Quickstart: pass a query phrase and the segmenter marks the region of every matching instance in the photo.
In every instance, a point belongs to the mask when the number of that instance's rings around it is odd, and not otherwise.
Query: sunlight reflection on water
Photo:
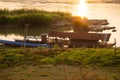
[[[3,40],[7,40],[14,41],[14,39],[23,39],[23,36],[18,35],[14,34],[9,34],[7,35],[0,35],[0,39]]]

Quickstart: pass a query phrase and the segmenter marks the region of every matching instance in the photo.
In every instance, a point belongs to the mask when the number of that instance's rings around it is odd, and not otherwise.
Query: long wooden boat
[[[27,43],[32,43],[39,44],[43,44],[41,43],[43,42],[39,41],[34,40],[36,41],[32,40],[26,40]],[[24,40],[15,39],[15,42],[24,42]]]
[[[0,43],[4,44],[6,46],[16,47],[20,47],[25,45],[27,47],[45,47],[50,48],[51,46],[47,44],[43,44],[31,43],[25,42],[27,43],[22,42],[18,42],[5,40],[0,40]]]

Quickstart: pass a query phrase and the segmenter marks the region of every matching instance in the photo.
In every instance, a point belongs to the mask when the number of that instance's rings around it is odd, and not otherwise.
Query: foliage
[[[86,31],[90,30],[89,29],[87,22],[86,24],[86,19],[83,19],[79,17],[75,17],[74,19],[73,17],[73,21],[72,25],[73,23],[73,28],[75,32]]]
[[[22,54],[16,54],[19,52],[16,50],[12,49],[10,50],[6,50],[0,53],[0,59],[1,57],[0,62],[2,65],[11,66],[13,66],[19,64],[21,60],[22,62],[24,55]],[[0,67],[1,67],[1,66],[0,65]]]
[[[5,9],[3,11],[1,8],[0,13],[0,24],[3,25],[15,25],[22,26],[20,25],[24,26],[24,25],[29,23],[31,25],[49,25],[55,22],[62,20],[69,20],[71,19],[71,15],[70,13],[58,12],[49,12],[40,10],[32,9],[22,9],[14,10],[10,11]]]
[[[54,59],[49,57],[44,57],[46,58],[40,59],[38,60],[40,64],[48,64],[52,63],[53,64],[54,63]]]
[[[119,80],[114,73],[111,78],[111,80]]]
[[[9,19],[9,17],[4,15],[0,15],[0,27],[3,27],[3,25],[7,24]]]
[[[23,63],[28,64],[26,63],[35,64],[50,64],[48,63],[57,64],[61,64],[78,65],[87,65],[104,66],[119,66],[120,60],[120,51],[118,48],[117,52],[117,56],[115,60],[114,53],[114,49],[110,48],[112,49],[103,48],[101,49],[97,48],[99,49],[91,48],[71,48],[73,49],[69,48],[68,49],[56,48],[49,49],[45,48],[29,48],[25,49],[19,48],[15,48],[17,49],[5,49],[5,50],[0,52],[0,64],[4,64],[10,66],[12,66],[20,64],[25,64]]]

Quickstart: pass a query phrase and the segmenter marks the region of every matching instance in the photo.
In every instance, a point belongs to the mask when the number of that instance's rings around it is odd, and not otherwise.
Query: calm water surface
[[[107,30],[103,32],[111,33],[112,34],[109,42],[114,42],[114,38],[118,39],[117,40],[117,46],[119,46],[120,47],[120,19],[119,21],[120,17],[120,4],[104,3],[96,3],[98,4],[88,3],[83,6],[87,6],[85,8],[85,10],[79,9],[80,3],[79,5],[79,0],[75,2],[75,0],[43,0],[45,1],[41,0],[18,0],[20,1],[16,0],[3,0],[3,1],[1,0],[0,3],[0,8],[2,9],[6,8],[11,10],[15,9],[26,8],[30,8],[30,9],[34,8],[39,9],[50,11],[56,11],[69,12],[73,14],[74,15],[79,15],[80,11],[85,12],[87,17],[90,19],[107,19],[109,22],[110,23],[109,26],[115,26],[117,31],[115,32],[110,31],[112,30],[107,31]],[[17,39],[21,39],[24,37],[19,34],[24,32],[24,29],[18,29],[20,30],[13,28],[15,29],[0,29],[0,39],[12,40]],[[31,35],[33,34],[38,35],[42,32],[39,31],[42,29],[32,29],[27,32]],[[47,30],[43,30],[43,32],[46,32],[47,32]]]

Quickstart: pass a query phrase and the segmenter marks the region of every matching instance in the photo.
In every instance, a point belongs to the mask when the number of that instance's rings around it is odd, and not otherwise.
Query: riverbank
[[[29,48],[25,49],[21,48],[1,48],[0,51],[0,71],[3,73],[0,73],[0,76],[4,76],[5,77],[0,77],[1,80],[4,80],[8,78],[12,80],[41,80],[39,79],[48,80],[58,80],[62,79],[69,80],[79,80],[77,79],[88,80],[109,80],[115,77],[119,79],[119,76],[116,75],[120,75],[119,70],[120,70],[119,66],[120,60],[120,49],[117,49],[116,57],[115,59],[114,53],[114,49],[110,48],[112,49],[102,48],[103,49],[97,48],[57,48],[57,46],[54,46],[56,47],[50,49],[44,48]]]
[[[79,65],[75,66],[69,65],[51,65],[53,64],[45,65],[32,65],[28,64],[30,65],[22,65],[10,68],[0,70],[1,74],[0,72],[0,80],[8,80],[6,79],[15,80],[119,80],[120,78],[120,68],[118,67],[101,67],[103,68],[99,67],[84,67]]]

